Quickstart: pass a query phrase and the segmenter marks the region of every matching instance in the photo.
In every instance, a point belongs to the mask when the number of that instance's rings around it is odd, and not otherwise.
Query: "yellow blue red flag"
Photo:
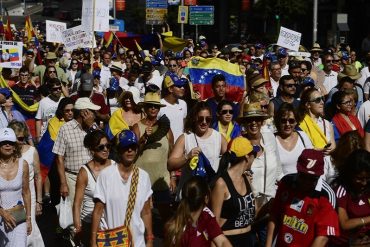
[[[243,74],[240,69],[239,65],[228,62],[222,59],[216,58],[211,58],[193,57],[188,63],[189,74],[192,82],[194,91],[198,91],[200,93],[202,100],[213,97],[212,87],[211,85],[212,79],[215,75],[220,74],[225,76],[227,86],[226,91],[226,98],[233,101],[241,101],[245,89],[244,82],[244,78]]]

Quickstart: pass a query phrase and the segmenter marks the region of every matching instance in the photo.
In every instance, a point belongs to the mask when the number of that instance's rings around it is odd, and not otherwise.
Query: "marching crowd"
[[[2,68],[2,77],[6,84],[0,90],[0,246],[46,246],[36,221],[46,204],[57,204],[53,198],[72,201],[73,224],[69,227],[71,242],[76,246],[151,246],[160,239],[160,246],[306,246],[370,246],[370,100],[370,54],[364,54],[364,61],[359,61],[354,50],[343,44],[322,49],[316,42],[307,53],[293,53],[276,45],[270,50],[260,43],[251,44],[242,39],[239,46],[223,47],[212,44],[203,36],[196,42],[189,41],[182,51],[176,52],[152,46],[149,50],[132,50],[117,44],[108,48],[102,45],[92,49],[78,49],[67,52],[62,44],[43,43],[40,48],[32,41],[24,41],[23,66],[19,69]],[[194,59],[212,59],[237,64],[243,74],[245,89],[242,99],[230,97],[227,77],[222,73],[216,74],[210,83],[213,97],[205,99],[193,88],[187,64]],[[160,217],[164,229],[153,229],[154,217]]]

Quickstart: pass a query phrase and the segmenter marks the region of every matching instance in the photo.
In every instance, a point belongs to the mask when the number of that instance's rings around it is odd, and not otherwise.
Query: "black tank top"
[[[227,171],[220,176],[224,179],[230,194],[230,198],[224,201],[222,206],[221,213],[221,218],[227,219],[223,226],[221,227],[223,231],[235,229],[244,228],[252,224],[255,216],[255,209],[254,196],[251,189],[250,185],[245,175],[243,175],[247,190],[246,194],[243,196],[237,192]]]

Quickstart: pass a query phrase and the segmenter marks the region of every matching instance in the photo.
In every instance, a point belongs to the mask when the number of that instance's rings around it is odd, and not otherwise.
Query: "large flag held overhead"
[[[220,74],[224,75],[226,80],[227,85],[226,92],[226,98],[233,101],[241,101],[245,89],[244,82],[244,77],[240,69],[239,65],[230,63],[222,59],[216,58],[211,58],[193,57],[188,64],[190,78],[193,84],[194,91],[198,91],[201,95],[202,100],[213,97],[213,94],[211,85],[212,79],[215,75]]]
[[[108,47],[109,47],[113,40],[113,38],[114,36],[112,31],[108,31],[110,32],[105,32],[103,38],[104,36],[105,45],[103,46]]]
[[[5,40],[8,41],[13,41],[14,39],[10,24],[9,15],[7,18],[7,22],[6,27],[4,31],[5,31]]]

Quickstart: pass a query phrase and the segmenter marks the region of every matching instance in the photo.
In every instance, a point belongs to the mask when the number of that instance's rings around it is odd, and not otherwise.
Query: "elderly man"
[[[99,110],[100,106],[93,104],[88,97],[82,97],[77,100],[74,106],[74,119],[64,124],[60,129],[52,151],[57,155],[56,161],[58,173],[60,178],[60,194],[64,197],[69,196],[73,202],[77,175],[81,166],[91,160],[90,152],[84,147],[83,142],[84,138],[88,131],[94,130],[98,128],[95,122],[95,111]]]

